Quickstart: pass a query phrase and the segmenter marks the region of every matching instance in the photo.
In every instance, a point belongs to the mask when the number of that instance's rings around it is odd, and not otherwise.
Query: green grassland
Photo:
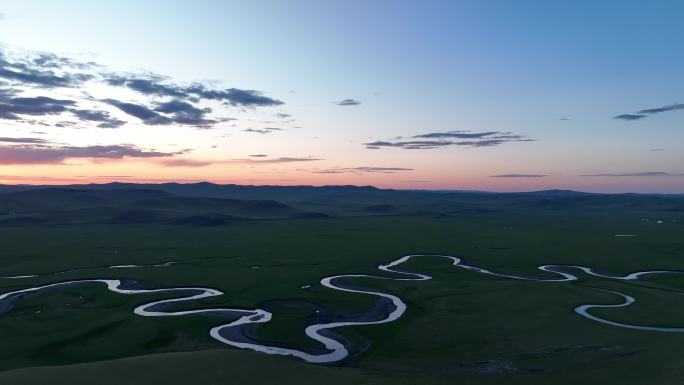
[[[684,335],[623,329],[592,322],[572,312],[573,307],[588,303],[620,303],[620,297],[593,288],[613,289],[635,297],[638,303],[623,309],[596,309],[592,313],[615,321],[656,326],[684,326],[684,275],[664,275],[633,282],[618,282],[578,273],[579,281],[558,283],[523,281],[485,275],[451,266],[446,260],[428,257],[407,262],[402,268],[432,275],[434,280],[409,282],[362,279],[354,283],[398,295],[408,304],[408,310],[398,321],[384,325],[344,328],[341,333],[365,346],[340,365],[311,365],[292,358],[266,355],[227,347],[209,336],[209,328],[228,321],[220,316],[142,317],[132,314],[134,306],[171,295],[119,295],[98,286],[70,287],[26,297],[11,311],[0,315],[0,384],[138,384],[146,383],[189,384],[304,384],[573,384],[577,383],[634,384],[679,384],[684,376]],[[386,198],[393,208],[362,210],[382,201],[366,199],[304,203],[299,197],[287,202],[293,209],[272,205],[256,205],[269,215],[254,215],[239,202],[202,201],[202,211],[187,197],[180,203],[167,196],[162,220],[118,222],[93,220],[91,214],[61,221],[53,219],[60,211],[47,204],[24,215],[48,218],[38,223],[12,221],[0,226],[0,276],[42,273],[93,267],[56,276],[0,280],[1,293],[53,282],[85,278],[133,278],[147,287],[200,286],[221,289],[226,295],[180,305],[182,309],[222,306],[252,308],[263,307],[275,314],[272,322],[255,327],[253,332],[264,341],[298,348],[313,344],[302,332],[312,316],[311,309],[295,301],[275,302],[279,299],[304,300],[335,311],[362,311],[373,306],[373,296],[335,291],[317,284],[323,276],[347,273],[378,273],[375,266],[406,254],[447,254],[461,257],[470,264],[498,271],[537,274],[539,264],[580,264],[619,274],[646,269],[684,269],[684,222],[679,199],[642,202],[618,197],[593,208],[589,202],[569,203],[567,198],[491,197]],[[176,223],[174,219],[216,212],[241,218],[207,226],[204,222]],[[161,263],[169,261],[181,262],[172,266],[106,269],[108,265]],[[294,218],[293,212],[322,212],[330,217]],[[633,234],[638,236],[620,238],[613,234]],[[70,211],[84,207],[59,208]]]

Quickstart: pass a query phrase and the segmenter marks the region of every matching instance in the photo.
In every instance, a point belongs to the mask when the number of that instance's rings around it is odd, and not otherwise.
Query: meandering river
[[[388,263],[379,265],[378,269],[389,275],[349,274],[325,277],[320,280],[321,285],[337,291],[365,294],[376,297],[387,304],[379,311],[359,317],[355,320],[313,324],[306,327],[305,332],[307,336],[320,343],[325,349],[313,352],[284,347],[266,345],[250,339],[237,331],[249,324],[268,323],[274,315],[263,309],[213,308],[178,311],[166,311],[169,305],[224,295],[222,291],[213,288],[195,287],[182,287],[147,289],[138,288],[135,281],[115,279],[85,279],[60,282],[13,291],[0,294],[0,314],[10,311],[15,303],[28,295],[69,286],[86,285],[102,285],[112,292],[125,295],[160,293],[178,293],[178,297],[146,303],[132,309],[136,315],[148,317],[170,317],[205,314],[222,315],[238,319],[215,327],[210,330],[211,337],[227,345],[269,354],[291,356],[312,363],[334,363],[345,359],[350,354],[343,339],[331,330],[342,327],[384,324],[395,321],[403,315],[407,307],[400,297],[391,294],[362,288],[350,282],[358,278],[400,281],[420,281],[433,279],[428,275],[398,270],[399,266],[414,258],[446,258],[453,266],[477,273],[513,279],[543,282],[564,282],[578,280],[577,276],[567,271],[578,270],[590,275],[613,280],[638,280],[650,275],[678,273],[683,272],[670,270],[640,271],[621,276],[603,273],[588,267],[572,265],[547,265],[537,266],[543,275],[535,276],[500,273],[467,264],[458,257],[443,255],[406,255]],[[677,333],[684,332],[684,328],[660,327],[619,323],[593,315],[589,311],[594,308],[615,308],[628,306],[636,302],[635,298],[619,292],[603,290],[621,298],[621,303],[608,305],[587,304],[576,307],[573,311],[589,320],[616,327],[658,332]],[[133,268],[147,266],[164,267],[178,263],[174,261],[152,265],[126,265],[106,266],[112,269]],[[41,276],[36,274],[0,277],[0,279],[21,279]],[[85,268],[52,273],[44,275],[56,275],[71,271],[89,270]]]

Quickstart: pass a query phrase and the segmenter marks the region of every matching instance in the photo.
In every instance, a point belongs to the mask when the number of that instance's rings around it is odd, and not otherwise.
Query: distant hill
[[[394,212],[398,209],[397,208],[391,205],[387,204],[380,204],[376,205],[368,206],[362,209],[365,210],[363,211],[374,213],[389,213]]]
[[[592,195],[604,195],[606,194],[601,194],[582,192],[571,190],[554,189],[550,190],[546,190],[527,192],[522,192],[510,193],[513,194],[517,194],[535,196],[563,197],[585,196]]]
[[[174,183],[152,184],[115,183],[62,186],[0,186],[0,224],[93,222],[108,223],[166,222],[170,223],[207,226],[225,224],[242,219],[319,219],[338,216],[392,216],[411,215],[444,217],[476,215],[492,215],[499,212],[527,211],[531,210],[574,213],[597,210],[630,210],[659,211],[673,213],[682,212],[684,205],[684,195],[630,194],[600,194],[563,190],[505,193],[491,193],[460,191],[434,191],[381,189],[370,186],[274,186],[222,185],[203,182],[187,184]]]
[[[230,220],[249,219],[299,218],[319,214],[307,212],[273,200],[247,200],[182,196],[159,190],[119,188],[109,190],[103,189],[96,189],[52,187],[25,190],[0,194],[0,225],[31,223],[124,223],[167,222],[194,224],[224,223]]]

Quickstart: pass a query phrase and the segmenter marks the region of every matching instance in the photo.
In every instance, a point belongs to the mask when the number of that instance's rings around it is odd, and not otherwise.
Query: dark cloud
[[[213,119],[208,119],[204,116],[212,111],[210,108],[198,108],[187,102],[180,100],[173,100],[171,101],[158,104],[155,111],[172,115],[171,119],[176,123],[196,126],[201,127],[209,127],[219,122]]]
[[[124,102],[113,99],[104,99],[102,101],[115,107],[127,114],[138,118],[148,125],[168,125],[173,123],[173,120],[154,111],[145,106],[137,104]]]
[[[453,131],[447,132],[435,132],[416,135],[411,138],[416,139],[436,139],[434,140],[401,140],[401,138],[390,141],[376,141],[363,144],[369,149],[379,149],[389,147],[393,147],[405,149],[416,149],[420,150],[442,148],[452,146],[481,147],[486,147],[497,146],[507,142],[527,142],[535,140],[521,135],[516,135],[509,132],[490,131],[486,132]],[[450,139],[474,139],[472,140],[463,140],[459,141]]]
[[[275,116],[282,119],[291,117],[291,115],[290,114],[282,113],[279,113],[275,114]]]
[[[185,102],[181,100],[173,100],[171,101],[157,104],[155,110],[159,112],[173,114],[177,113],[181,113],[201,116],[206,113],[211,112],[211,109],[200,109],[196,107],[189,103]]]
[[[251,107],[275,106],[284,104],[282,101],[264,96],[259,91],[251,90],[244,90],[233,88],[220,91],[206,89],[203,85],[196,85],[187,89],[202,98],[213,100],[219,100],[231,105]]]
[[[183,98],[190,97],[187,93],[182,91],[179,86],[163,84],[168,78],[156,74],[136,75],[131,74],[125,75],[107,74],[109,75],[105,75],[105,82],[110,85],[120,87],[126,87],[135,91],[148,95]]]
[[[77,102],[70,100],[61,100],[42,96],[36,97],[8,97],[0,96],[0,119],[20,120],[19,115],[30,115],[34,116],[47,115],[56,115],[61,113],[67,111],[68,107],[74,106]]]
[[[614,119],[619,119],[623,120],[632,121],[642,119],[647,117],[646,115],[638,114],[622,114],[614,117]]]
[[[126,122],[122,120],[112,117],[109,113],[105,111],[91,110],[83,110],[73,109],[69,111],[75,116],[82,121],[98,122],[97,127],[102,128],[117,128],[123,126]]]
[[[312,171],[313,173],[328,174],[341,174],[350,173],[355,174],[378,173],[395,173],[407,171],[414,171],[410,168],[392,167],[378,167],[360,166],[362,167],[344,168],[340,168],[338,167],[326,169],[317,169]]]
[[[73,100],[55,99],[43,96],[33,97],[16,97],[20,92],[10,89],[0,89],[0,119],[16,120],[22,123],[48,126],[48,124],[39,120],[22,118],[25,116],[36,116],[59,115],[65,112],[70,112],[82,121],[91,121],[100,122],[100,127],[107,128],[116,128],[126,123],[112,117],[105,111],[80,110],[72,107],[76,106],[77,102]],[[63,127],[76,124],[72,122],[61,122],[54,125],[58,127]]]
[[[265,154],[252,154],[248,156],[258,158],[266,157],[269,156]]]
[[[49,54],[41,54],[36,58],[9,59],[4,52],[0,52],[0,79],[4,79],[16,85],[23,85],[46,88],[67,87],[74,87],[94,78],[94,75],[82,72],[78,73],[68,72],[56,72],[55,69],[70,68],[79,68],[84,69],[88,67],[87,63],[77,63],[68,59]]]
[[[684,104],[671,104],[673,105],[669,105],[661,107],[656,108],[646,109],[638,111],[638,114],[653,114],[671,111],[684,109]]]
[[[652,171],[648,172],[643,172],[621,173],[612,173],[590,174],[580,175],[586,177],[663,177],[680,176],[684,176],[684,173],[674,173],[658,171]]]
[[[62,57],[52,53],[43,52],[38,54],[31,61],[34,65],[40,68],[54,68],[58,69],[67,68],[74,68],[84,70],[100,66],[93,62],[80,62],[70,58]]]
[[[104,84],[114,87],[127,88],[146,96],[145,100],[137,102],[107,98],[99,101],[87,95],[82,97],[89,102],[103,102],[116,107],[125,113],[138,118],[148,125],[163,125],[176,124],[207,128],[231,119],[211,117],[212,109],[199,105],[206,101],[216,101],[225,106],[232,106],[248,108],[283,105],[282,101],[265,96],[260,91],[234,88],[217,89],[201,83],[179,84],[168,77],[152,73],[130,74],[132,73],[119,74],[106,71],[97,63],[80,61],[46,52],[33,54],[9,52],[0,46],[0,114],[0,118],[18,120],[20,115],[30,114],[37,116],[58,114],[64,112],[66,106],[50,105],[36,106],[34,110],[29,111],[25,105],[12,106],[9,99],[15,99],[18,92],[8,87],[43,89],[78,87],[87,82]],[[73,113],[83,122],[93,122],[102,128],[115,128],[123,126],[127,123],[95,107],[92,111],[73,108]],[[47,96],[40,96],[32,99],[47,98]]]
[[[499,175],[493,175],[489,177],[496,178],[542,178],[547,176],[549,175],[541,174],[503,174]]]
[[[188,125],[203,128],[210,128],[220,121],[225,121],[231,119],[223,119],[219,120],[206,118],[205,115],[211,112],[211,108],[198,108],[187,102],[180,100],[175,100],[159,103],[153,109],[140,104],[131,103],[113,99],[105,99],[101,101],[116,107],[127,114],[140,119],[147,125],[168,125],[173,124]]]
[[[354,106],[359,105],[362,103],[360,101],[353,99],[344,99],[339,101],[333,102],[333,103],[339,106]]]
[[[11,67],[3,66],[2,60],[0,63],[0,78],[6,79],[12,81],[22,84],[30,83],[28,84],[43,86],[48,88],[63,87],[72,87],[77,85],[90,78],[90,77],[84,75],[78,76],[72,75],[58,76],[48,71],[33,71],[29,70],[17,71]]]
[[[4,87],[5,88],[0,88],[0,100],[5,100],[15,96],[20,93],[17,89],[7,88],[7,84],[1,83],[0,82],[0,86]]]
[[[185,151],[175,152],[160,152],[152,150],[145,150],[131,144],[109,145],[98,145],[81,147],[75,146],[64,146],[33,144],[26,144],[24,145],[0,145],[0,164],[7,165],[36,164],[60,164],[69,159],[79,158],[96,159],[109,159],[113,160],[127,158],[147,158],[168,157],[185,153]]]
[[[221,90],[211,89],[202,84],[196,83],[186,86],[178,85],[170,82],[169,78],[154,74],[139,75],[131,74],[110,74],[105,76],[106,83],[115,86],[126,87],[146,95],[151,95],[178,98],[181,99],[196,99],[216,100],[234,106],[253,107],[272,106],[283,105],[282,101],[264,96],[258,91],[232,88]]]

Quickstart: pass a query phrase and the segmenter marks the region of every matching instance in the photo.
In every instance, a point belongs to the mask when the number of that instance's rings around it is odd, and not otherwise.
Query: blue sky
[[[684,108],[642,115],[638,111],[684,103],[684,51],[678,48],[684,40],[684,3],[677,1],[562,1],[263,1],[257,2],[191,1],[0,1],[0,42],[20,56],[48,52],[83,61],[95,61],[114,73],[152,73],[168,76],[167,82],[186,84],[200,81],[212,86],[257,91],[284,104],[264,107],[230,106],[223,114],[233,119],[210,128],[148,125],[116,115],[128,125],[113,130],[87,126],[76,129],[35,129],[35,122],[0,122],[1,137],[28,137],[34,130],[55,146],[82,146],[130,144],[196,163],[145,159],[72,157],[57,158],[57,164],[0,164],[0,174],[9,184],[21,175],[67,181],[120,175],[134,180],[171,179],[245,183],[368,184],[404,188],[466,188],[496,190],[567,188],[594,191],[684,192]],[[401,142],[424,140],[413,136],[454,131],[497,135],[507,139],[473,145],[455,144],[409,150]],[[280,129],[259,134],[276,113],[291,115],[292,122],[276,121]],[[110,89],[114,96],[152,105],[160,103]],[[268,155],[269,163],[234,162],[256,154]],[[332,102],[353,98],[361,104],[341,106]],[[614,119],[624,114],[645,116],[635,120]],[[33,95],[49,95],[47,90],[25,89]],[[390,143],[371,150],[363,143]],[[216,114],[224,106],[204,104]],[[279,158],[315,160],[276,162]],[[441,136],[438,141],[453,141],[453,137]],[[95,91],[95,84],[78,85]],[[122,113],[110,105],[110,114]]]

